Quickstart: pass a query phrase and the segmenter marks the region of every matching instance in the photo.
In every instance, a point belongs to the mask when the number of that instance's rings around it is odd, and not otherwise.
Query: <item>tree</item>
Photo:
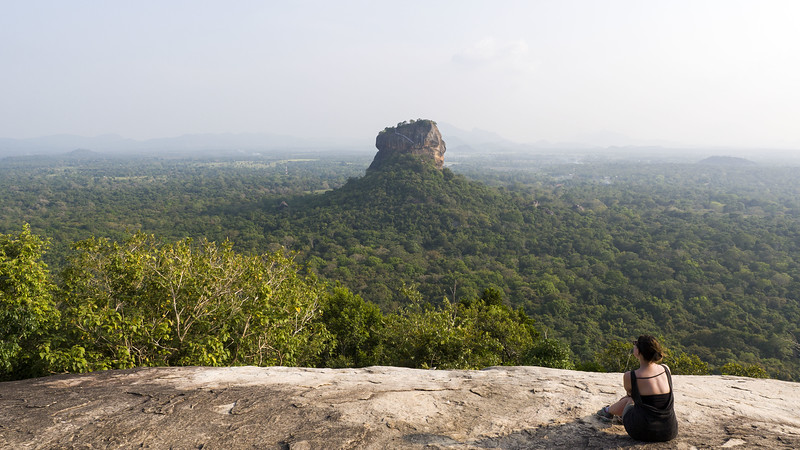
[[[572,354],[568,347],[556,339],[545,338],[541,340],[535,345],[530,350],[525,356],[525,360],[527,364],[545,367],[564,369],[574,369],[575,365],[572,361]]]
[[[672,373],[678,375],[709,375],[711,372],[708,364],[704,362],[696,354],[689,354],[682,352],[676,352],[670,354],[666,357],[664,362],[668,365]]]
[[[19,234],[0,234],[0,379],[11,379],[45,374],[47,369],[46,359],[39,353],[47,353],[50,332],[57,326],[59,315],[52,298],[53,287],[46,264],[42,260],[42,256],[47,246],[46,242],[31,233],[29,225],[25,224]]]
[[[603,366],[607,372],[623,372],[636,369],[637,361],[632,352],[632,343],[616,340],[611,342],[597,354],[596,358],[598,363]]]
[[[323,307],[320,319],[332,336],[333,344],[324,364],[333,367],[362,367],[381,363],[384,351],[383,343],[384,319],[379,309],[375,304],[364,301],[361,297],[344,288],[337,287],[327,299]]]
[[[744,365],[733,362],[728,362],[720,368],[720,373],[723,375],[729,375],[756,378],[768,378],[767,374],[763,367],[756,364],[748,364]]]
[[[502,291],[496,288],[486,288],[479,299],[472,301],[462,301],[458,311],[459,316],[464,326],[472,327],[478,343],[485,341],[483,352],[492,354],[493,364],[506,365],[535,364],[527,358],[529,351],[535,344],[540,343],[540,334],[535,325],[535,321],[520,309],[516,311],[507,306],[504,300]],[[539,360],[537,365],[546,365],[545,360]],[[556,367],[551,365],[547,367]]]
[[[154,236],[138,233],[121,243],[92,238],[78,243],[64,275],[62,295],[65,324],[71,332],[68,340],[84,348],[85,370],[164,365],[312,365],[328,345],[329,335],[318,320],[321,301],[327,289],[313,277],[302,277],[291,259],[282,253],[249,256],[237,254],[228,242],[218,245],[205,241],[195,245],[190,238],[173,244],[160,243]]]
[[[571,354],[566,346],[553,339],[541,339],[532,319],[521,310],[516,311],[504,304],[501,291],[491,288],[485,290],[481,298],[453,303],[446,299],[437,307],[421,302],[421,295],[413,289],[407,289],[405,294],[413,303],[386,317],[385,346],[394,350],[387,359],[391,364],[405,366],[425,368],[472,369],[498,365],[536,364],[549,367],[572,368]]]
[[[386,317],[385,339],[386,347],[393,349],[389,359],[390,365],[420,368],[460,369],[477,368],[469,340],[469,330],[461,326],[456,315],[456,307],[445,299],[441,307],[437,308],[415,301]]]

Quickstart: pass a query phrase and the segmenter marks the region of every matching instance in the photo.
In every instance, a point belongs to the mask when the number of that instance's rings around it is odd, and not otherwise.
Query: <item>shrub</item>
[[[25,224],[19,234],[0,234],[0,380],[43,375],[49,371],[48,360],[50,334],[58,323],[59,314],[52,297],[53,287],[47,266],[42,260],[42,256],[47,246],[46,242],[31,233],[29,225]]]

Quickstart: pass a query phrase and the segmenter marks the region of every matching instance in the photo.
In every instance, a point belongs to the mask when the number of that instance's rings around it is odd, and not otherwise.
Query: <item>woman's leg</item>
[[[612,405],[608,406],[608,411],[612,414],[616,416],[622,416],[624,409],[628,404],[632,404],[634,402],[630,396],[625,396],[617,402]]]

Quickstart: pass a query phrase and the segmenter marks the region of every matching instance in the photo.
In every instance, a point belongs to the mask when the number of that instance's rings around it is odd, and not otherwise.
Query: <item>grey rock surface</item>
[[[233,367],[229,368],[184,367],[180,368],[150,368],[55,376],[0,384],[0,447],[18,449],[83,448],[194,448],[213,449],[264,448],[287,449],[387,448],[447,449],[600,448],[800,448],[800,383],[722,376],[674,376],[676,410],[680,427],[679,438],[669,443],[643,444],[629,438],[621,425],[604,423],[594,416],[595,411],[624,395],[621,374],[602,374],[533,367],[505,367],[474,371],[441,371],[383,367],[356,369],[333,369]]]
[[[376,147],[378,151],[368,170],[376,170],[393,161],[397,156],[408,155],[417,157],[424,161],[431,161],[437,169],[443,169],[444,156],[446,145],[435,122],[428,120],[418,120],[410,123],[402,123],[395,127],[387,128],[378,134],[376,138]]]

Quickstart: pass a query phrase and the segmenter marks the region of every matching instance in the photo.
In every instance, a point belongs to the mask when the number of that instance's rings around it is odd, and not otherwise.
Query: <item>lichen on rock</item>
[[[432,163],[436,168],[442,170],[446,146],[435,122],[427,119],[419,119],[399,123],[396,127],[387,127],[376,136],[376,146],[378,152],[368,170],[381,170],[391,166],[400,161],[406,160],[408,156],[423,163]]]

